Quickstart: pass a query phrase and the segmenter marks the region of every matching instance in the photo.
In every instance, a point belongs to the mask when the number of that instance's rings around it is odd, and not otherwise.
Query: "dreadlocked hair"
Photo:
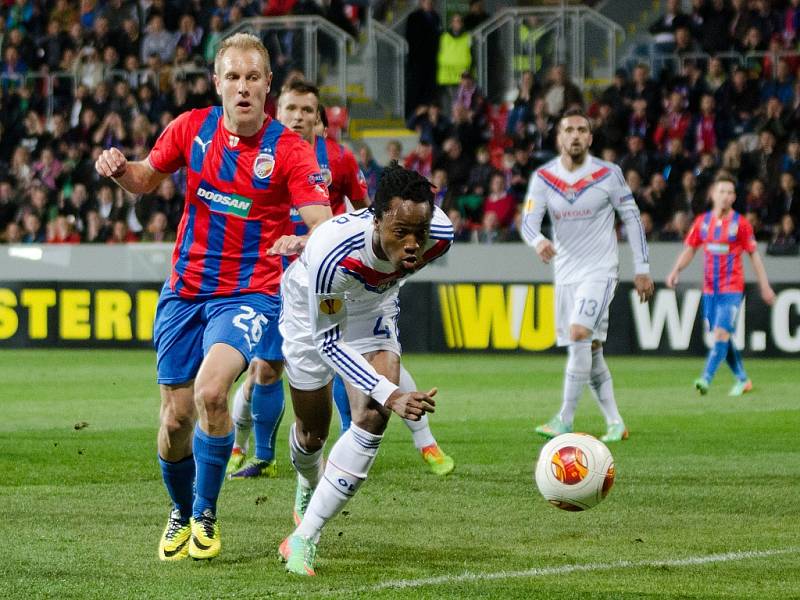
[[[418,203],[428,203],[432,212],[434,207],[434,196],[431,184],[427,179],[418,173],[404,168],[393,160],[383,171],[378,184],[374,202],[372,206],[376,218],[381,219],[384,213],[390,206],[392,199],[396,197]]]

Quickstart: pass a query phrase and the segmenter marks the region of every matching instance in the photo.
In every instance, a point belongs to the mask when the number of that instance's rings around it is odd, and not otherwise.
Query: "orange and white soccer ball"
[[[570,433],[557,436],[544,445],[540,453],[535,470],[535,480],[539,490],[546,500],[558,508],[569,511],[580,511],[594,507],[606,497],[613,485],[615,474],[614,460],[606,445],[591,435],[580,433]]]

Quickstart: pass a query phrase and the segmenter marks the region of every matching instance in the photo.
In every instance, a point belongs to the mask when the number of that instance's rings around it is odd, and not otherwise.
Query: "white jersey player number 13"
[[[653,282],[649,275],[647,245],[637,205],[619,167],[595,158],[588,153],[592,138],[589,119],[580,111],[568,111],[559,123],[558,140],[560,155],[536,171],[529,184],[522,223],[522,236],[546,264],[553,260],[556,292],[556,324],[558,345],[569,348],[561,411],[551,421],[535,428],[542,436],[551,437],[571,431],[575,408],[585,384],[590,385],[606,418],[608,429],[603,441],[616,441],[627,438],[628,432],[617,409],[610,374],[602,353],[602,344],[607,337],[609,308],[618,281],[618,255],[615,225],[615,212],[624,223],[633,252],[635,278],[634,283],[641,301],[647,301],[653,295]],[[542,234],[541,225],[546,212],[549,216],[552,227],[552,241]]]

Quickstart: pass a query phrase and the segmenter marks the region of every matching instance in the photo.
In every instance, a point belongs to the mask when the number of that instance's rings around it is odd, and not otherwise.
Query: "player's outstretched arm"
[[[157,187],[162,180],[170,174],[160,172],[153,168],[148,159],[134,162],[129,162],[121,151],[115,147],[103,151],[95,162],[95,170],[102,176],[111,178],[123,189],[134,194],[148,193]]]
[[[403,418],[412,421],[418,421],[426,413],[431,413],[435,412],[435,402],[433,399],[437,392],[437,388],[433,388],[427,393],[416,391],[403,393],[398,390],[392,393],[386,401],[384,405]]]
[[[771,306],[774,304],[776,297],[774,290],[770,286],[763,262],[758,251],[750,252],[750,256],[759,286],[761,296],[763,300],[767,305]]]
[[[299,254],[305,248],[308,238],[315,228],[319,225],[332,217],[330,207],[326,205],[309,205],[298,208],[298,212],[309,229],[308,233],[302,236],[290,235],[285,235],[280,237],[269,251],[269,254],[288,255]]]
[[[667,277],[666,284],[669,288],[675,288],[679,281],[679,273],[690,264],[696,254],[697,248],[690,246],[685,246],[683,250],[678,257],[672,270]]]

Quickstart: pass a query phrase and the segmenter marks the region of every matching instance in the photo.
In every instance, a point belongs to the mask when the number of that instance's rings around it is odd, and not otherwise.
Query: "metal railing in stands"
[[[590,85],[610,81],[616,66],[617,45],[624,39],[624,31],[621,26],[594,10],[583,6],[564,7],[506,8],[499,11],[473,31],[473,46],[476,58],[476,73],[478,84],[492,101],[503,101],[516,87],[522,72],[529,70],[537,72],[557,64],[564,64],[571,80],[582,89]]]
[[[368,90],[372,97],[385,106],[390,106],[395,116],[402,116],[405,109],[405,60],[408,53],[408,45],[405,39],[389,28],[376,21],[372,21],[372,40],[374,40],[374,53],[372,59],[374,78],[374,87]]]
[[[0,86],[3,90],[14,89],[20,86],[30,87],[34,93],[40,94],[46,101],[46,118],[52,117],[56,104],[57,97],[56,90],[62,89],[62,81],[69,87],[71,97],[75,97],[75,91],[81,83],[81,76],[80,72],[64,71],[57,71],[46,75],[37,73],[17,74],[0,74]],[[158,84],[159,78],[152,69],[141,69],[134,71],[129,71],[121,69],[104,69],[100,80],[109,83],[123,79],[129,82],[133,89],[145,82]],[[210,77],[209,69],[193,66],[183,66],[177,69],[168,67],[168,76],[172,82],[178,76],[192,76],[203,75]]]
[[[348,40],[353,39],[345,32],[320,16],[294,16],[290,17],[257,17],[244,19],[232,27],[224,31],[222,35],[223,39],[237,32],[249,32],[260,37],[270,53],[273,70],[295,68],[301,69],[307,79],[334,90],[334,94],[344,103],[347,92],[347,48]]]
[[[692,62],[704,68],[711,58],[720,58],[727,67],[740,66],[747,68],[763,67],[765,59],[770,58],[769,65],[771,71],[768,75],[772,78],[776,77],[777,73],[778,62],[783,59],[789,59],[800,63],[800,51],[792,51],[770,52],[766,51],[742,53],[737,51],[728,51],[711,54],[703,52],[673,53],[656,52],[651,45],[646,55],[628,55],[622,65],[630,69],[639,63],[649,64],[652,73],[658,73],[661,68],[669,67],[674,73],[683,74],[688,63]]]

